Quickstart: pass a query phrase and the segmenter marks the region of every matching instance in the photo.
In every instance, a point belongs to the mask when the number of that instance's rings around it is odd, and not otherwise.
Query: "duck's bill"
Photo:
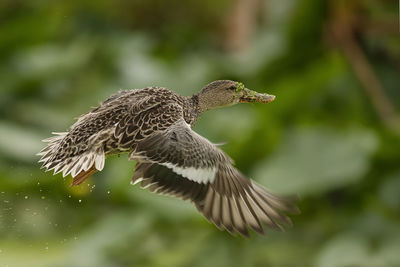
[[[275,96],[273,95],[258,93],[254,91],[248,89],[244,89],[244,94],[241,98],[240,96],[240,102],[243,103],[267,103],[272,102],[275,98]]]

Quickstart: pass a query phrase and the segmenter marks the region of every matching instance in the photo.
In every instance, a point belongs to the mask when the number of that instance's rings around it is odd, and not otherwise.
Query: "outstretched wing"
[[[148,187],[152,192],[171,195],[194,202],[198,210],[210,221],[220,228],[224,228],[232,233],[238,233],[247,236],[249,227],[260,233],[264,233],[263,225],[282,230],[282,225],[291,225],[290,219],[284,214],[298,211],[291,199],[279,197],[270,193],[259,185],[244,176],[233,166],[230,158],[216,146],[203,137],[194,132],[182,118],[164,131],[153,135],[138,143],[136,150],[130,154],[130,159],[138,160],[132,182],[136,183],[141,182],[142,187]]]

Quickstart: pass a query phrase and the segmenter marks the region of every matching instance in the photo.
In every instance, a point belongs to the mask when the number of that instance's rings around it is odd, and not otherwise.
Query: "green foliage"
[[[330,30],[341,1],[298,0],[286,1],[261,1],[251,38],[242,50],[234,52],[224,50],[230,34],[226,32],[227,18],[233,10],[234,1],[164,1],[160,0],[112,1],[10,1],[0,3],[0,266],[322,266],[400,266],[400,142],[398,134],[384,126],[358,78],[349,59],[338,46]],[[267,238],[254,235],[248,240],[231,236],[206,222],[190,203],[150,193],[129,184],[135,163],[127,161],[126,156],[108,158],[104,170],[79,187],[70,188],[70,180],[41,171],[35,155],[44,144],[39,140],[49,137],[52,131],[66,131],[78,116],[119,89],[140,88],[151,85],[165,86],[185,95],[193,94],[208,82],[216,79],[234,79],[243,82],[248,89],[276,95],[276,100],[268,105],[244,104],[206,112],[194,129],[216,143],[228,143],[221,146],[234,160],[242,172],[274,192],[299,195],[301,214],[293,216],[294,227],[284,232],[267,231]],[[397,25],[397,5],[388,1],[357,1],[346,10],[351,19],[361,12],[356,25],[357,41],[396,110],[400,111],[399,45],[398,32],[391,34],[390,25]]]
[[[372,153],[375,151],[378,144],[376,136],[371,132],[360,130],[345,130],[344,133],[337,133],[332,130],[308,127],[303,129],[291,129],[286,138],[282,141],[282,145],[275,150],[277,151],[264,161],[260,161],[255,168],[253,177],[259,178],[262,183],[267,185],[275,191],[285,193],[305,195],[311,193],[319,193],[356,182],[364,176],[368,169],[368,163]],[[289,181],[291,183],[282,183],[282,180]]]

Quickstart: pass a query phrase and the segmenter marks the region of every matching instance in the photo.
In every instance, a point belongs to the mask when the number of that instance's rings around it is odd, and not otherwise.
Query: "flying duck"
[[[218,80],[208,84],[198,93],[190,97],[182,96],[166,88],[154,87],[121,91],[111,96],[94,109],[79,117],[76,123],[72,125],[68,132],[59,132],[44,141],[49,144],[38,153],[46,171],[54,170],[54,174],[62,172],[63,176],[71,175],[73,179],[72,185],[79,185],[91,175],[103,169],[106,156],[127,152],[129,160],[137,161],[132,179],[132,184],[140,183],[142,188],[148,188],[152,192],[169,195],[193,202],[200,213],[221,229],[225,229],[233,234],[249,235],[249,228],[264,235],[263,225],[279,230],[292,223],[286,213],[297,213],[293,198],[276,196],[245,176],[233,166],[233,161],[216,145],[192,130],[193,126],[201,114],[210,109],[242,103],[268,103],[274,100],[275,95],[263,94],[247,89],[242,83],[229,80]]]

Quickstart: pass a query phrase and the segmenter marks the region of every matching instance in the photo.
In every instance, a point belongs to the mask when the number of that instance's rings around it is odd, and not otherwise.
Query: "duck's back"
[[[50,144],[39,153],[42,157],[43,166],[48,170],[54,169],[55,173],[62,171],[64,176],[70,173],[74,176],[82,170],[89,170],[94,164],[97,170],[101,170],[104,165],[104,157],[108,154],[124,152],[134,149],[136,143],[155,132],[163,129],[166,121],[174,122],[181,115],[185,99],[173,92],[165,88],[155,87],[122,91],[110,97],[98,106],[87,113],[79,117],[77,122],[72,125],[69,132],[54,133],[58,135],[44,140]]]

